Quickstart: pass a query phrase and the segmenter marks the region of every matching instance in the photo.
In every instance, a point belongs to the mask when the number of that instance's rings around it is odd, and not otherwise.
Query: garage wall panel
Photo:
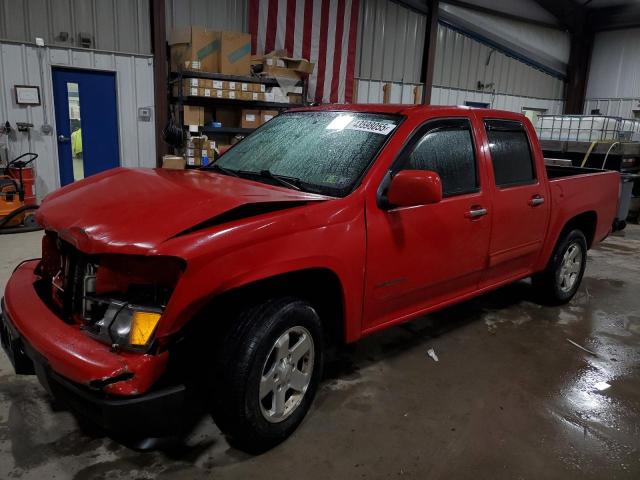
[[[199,25],[214,30],[220,30],[248,32],[248,0],[165,0],[166,10],[167,31],[177,28],[193,25]]]
[[[478,85],[479,81],[486,91],[505,95],[555,99],[561,99],[564,86],[563,80],[530,66],[446,25],[439,24],[438,31],[433,83],[436,87],[469,90],[480,90]]]
[[[361,0],[360,5],[358,40],[358,47],[356,53],[355,75],[360,78],[370,80],[409,83],[416,83],[420,81],[420,77],[426,22],[426,16],[409,9],[389,0]]]
[[[603,98],[599,99],[589,98],[585,100],[584,110],[584,114],[591,114],[591,111],[598,109],[602,115],[615,116],[626,118],[633,118],[640,119],[640,96],[635,98]]]
[[[487,103],[493,108],[517,112],[521,112],[523,108],[529,108],[546,110],[547,114],[558,114],[562,113],[564,101],[559,99],[550,99],[529,97],[503,94],[495,94],[484,92],[448,88],[434,87],[432,91],[432,104],[437,105],[463,105],[467,102],[476,102]]]
[[[597,33],[594,40],[586,93],[586,98],[640,98],[640,48],[640,28],[632,29],[601,32]]]
[[[151,53],[149,10],[149,0],[0,0],[0,39],[22,42],[33,43],[36,37],[44,38],[46,44],[67,47],[80,47],[79,34],[84,34],[92,39],[91,48],[96,49],[122,52],[147,54]]]
[[[138,107],[154,107],[153,70],[153,60],[151,56],[130,55],[63,48],[50,48],[38,49],[26,44],[0,42],[0,118],[3,122],[9,120],[14,127],[16,122],[29,122],[35,124],[29,136],[19,132],[13,133],[9,141],[10,159],[30,150],[40,155],[37,161],[37,194],[40,198],[60,186],[55,131],[51,134],[43,134],[41,128],[45,121],[55,126],[51,69],[55,66],[96,69],[115,72],[118,91],[117,104],[119,128],[120,165],[130,167],[155,167],[155,133],[154,122],[139,121],[137,117]],[[13,86],[17,84],[40,85],[43,106],[18,106],[15,102]],[[43,59],[44,71],[44,84],[41,83],[38,56],[39,52]],[[0,140],[0,154],[5,144],[6,136]]]

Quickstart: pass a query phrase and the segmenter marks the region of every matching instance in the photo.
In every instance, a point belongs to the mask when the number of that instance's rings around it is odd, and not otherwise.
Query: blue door
[[[120,165],[119,152],[116,86],[114,73],[72,69],[53,68],[53,78],[54,100],[56,116],[56,130],[61,184],[65,185],[75,181]]]

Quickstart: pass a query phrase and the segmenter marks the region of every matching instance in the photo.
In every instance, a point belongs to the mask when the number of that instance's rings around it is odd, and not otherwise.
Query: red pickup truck
[[[18,374],[37,374],[45,389],[112,431],[156,435],[186,426],[191,414],[204,407],[234,443],[252,452],[269,448],[289,436],[304,418],[316,393],[327,348],[353,342],[366,335],[530,276],[546,302],[560,303],[570,301],[582,280],[588,249],[610,233],[619,191],[619,173],[546,166],[535,132],[525,116],[509,112],[466,108],[389,105],[353,105],[304,108],[283,113],[245,138],[208,167],[197,170],[114,169],[60,189],[46,197],[36,217],[45,230],[41,258],[20,263],[7,284],[2,305],[2,343]]]

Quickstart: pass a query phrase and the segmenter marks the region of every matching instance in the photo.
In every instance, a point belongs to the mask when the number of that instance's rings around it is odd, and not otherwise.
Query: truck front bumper
[[[160,356],[118,353],[87,336],[76,326],[63,322],[41,300],[33,285],[38,278],[34,271],[38,261],[30,261],[18,266],[7,285],[0,315],[0,338],[3,348],[18,374],[36,374],[43,387],[53,396],[106,429],[115,432],[159,436],[179,429],[182,422],[180,412],[184,410],[186,391],[185,385],[173,385],[158,389],[151,387],[165,370],[168,352]]]

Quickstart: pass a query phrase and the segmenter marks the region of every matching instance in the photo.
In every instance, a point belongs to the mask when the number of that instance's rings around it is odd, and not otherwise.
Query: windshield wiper
[[[238,173],[234,170],[226,168],[221,166],[216,163],[213,163],[204,168],[213,170],[232,176],[239,177]]]
[[[280,183],[281,185],[298,190],[301,190],[300,183],[300,179],[292,177],[288,177],[272,173],[270,170],[266,169],[260,171],[260,176],[272,179]]]
[[[236,171],[237,174],[243,176],[251,176],[273,180],[285,187],[293,189],[300,191],[302,189],[300,185],[303,182],[299,179],[294,177],[289,177],[276,174],[267,169],[258,171],[246,170],[240,170]]]

